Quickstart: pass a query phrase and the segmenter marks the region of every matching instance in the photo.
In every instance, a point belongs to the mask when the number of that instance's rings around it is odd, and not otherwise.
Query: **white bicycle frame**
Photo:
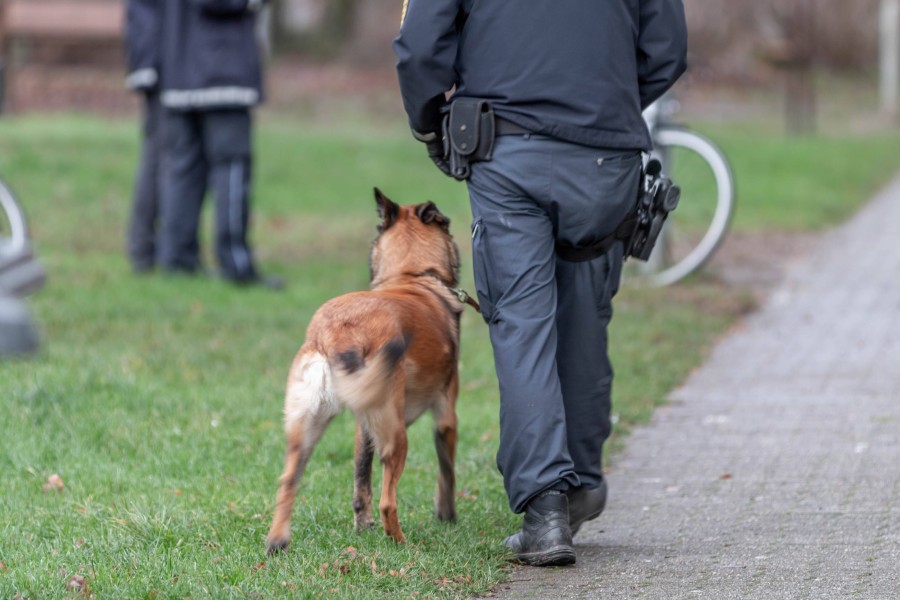
[[[28,240],[27,227],[22,212],[9,189],[0,181],[0,207],[7,215],[10,227],[10,238],[0,237],[0,257],[4,254],[13,255],[23,251],[28,247]]]
[[[0,295],[25,296],[38,290],[44,285],[46,277],[45,271],[39,262],[34,259],[23,212],[9,188],[0,181],[0,210],[6,214],[10,229],[8,238],[5,231],[0,237]]]
[[[708,260],[721,241],[728,227],[733,209],[733,178],[725,159],[713,144],[700,135],[688,130],[675,127],[660,126],[660,118],[663,111],[662,104],[676,102],[664,97],[653,104],[644,111],[644,118],[656,146],[650,155],[645,155],[645,162],[652,157],[658,158],[663,166],[663,173],[667,171],[670,156],[666,153],[669,147],[681,147],[692,151],[705,160],[712,171],[717,187],[716,208],[710,225],[700,242],[674,267],[667,267],[671,257],[667,255],[671,242],[671,228],[668,222],[663,227],[655,249],[646,263],[640,264],[638,269],[650,284],[660,286],[671,284],[699,268]]]

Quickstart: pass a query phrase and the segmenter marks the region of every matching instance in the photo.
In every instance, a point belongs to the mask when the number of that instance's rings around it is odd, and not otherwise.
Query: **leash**
[[[480,314],[481,312],[479,303],[464,290],[458,287],[452,287],[439,276],[436,272],[429,270],[429,271],[414,273],[407,273],[413,277],[428,276],[434,278],[441,282],[444,286],[447,289],[455,295],[460,302],[468,305],[475,309]]]
[[[480,314],[480,306],[478,302],[474,299],[465,291],[461,288],[448,288],[453,292],[454,292],[460,302],[467,304],[472,307]]]

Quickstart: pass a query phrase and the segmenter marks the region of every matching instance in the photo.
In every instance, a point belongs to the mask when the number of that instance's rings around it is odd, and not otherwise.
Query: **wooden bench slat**
[[[14,37],[27,37],[90,38],[119,39],[122,35],[124,14],[122,2],[93,2],[82,0],[75,2],[37,2],[33,0],[7,0],[5,10],[5,32]]]

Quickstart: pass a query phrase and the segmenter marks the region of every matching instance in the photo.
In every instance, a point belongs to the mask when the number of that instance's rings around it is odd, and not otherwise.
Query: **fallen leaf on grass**
[[[55,474],[50,475],[47,481],[43,484],[42,489],[44,492],[57,491],[62,491],[64,488],[64,483],[62,479],[59,475],[54,473]]]
[[[86,585],[86,581],[84,577],[80,575],[75,574],[70,577],[66,585],[71,589],[78,592],[82,591]]]
[[[471,575],[459,575],[455,577],[451,580],[449,577],[445,576],[439,579],[432,580],[433,582],[441,588],[445,587],[450,586],[455,583],[458,584],[462,584],[471,583],[472,580]]]
[[[351,560],[356,559],[358,552],[356,548],[352,546],[348,546],[348,547],[341,551],[339,556],[343,556],[347,555]]]
[[[477,496],[480,490],[472,490],[465,488],[456,492],[456,496],[461,499],[469,501],[473,501],[477,500]]]
[[[265,560],[252,568],[251,572],[256,572],[264,568],[266,564]]]
[[[6,573],[8,569],[2,561],[0,561],[0,572],[5,573]]]

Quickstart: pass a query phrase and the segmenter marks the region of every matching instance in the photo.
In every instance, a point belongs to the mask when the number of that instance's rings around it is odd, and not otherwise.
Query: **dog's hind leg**
[[[455,521],[457,516],[455,505],[455,452],[458,432],[457,418],[454,407],[456,395],[458,388],[458,378],[455,377],[448,391],[448,401],[444,403],[441,410],[435,414],[434,441],[438,460],[439,470],[435,503],[435,517],[442,521]]]
[[[356,528],[360,531],[371,527],[374,523],[372,512],[372,496],[371,479],[374,451],[374,441],[364,425],[358,419],[356,427],[354,473],[354,492],[352,505],[354,511]]]
[[[397,487],[404,468],[407,452],[407,434],[402,419],[398,418],[396,422],[400,425],[390,434],[391,440],[387,445],[387,451],[380,454],[383,467],[382,493],[379,506],[383,526],[386,534],[393,538],[396,542],[403,543],[406,539],[401,529],[398,516]]]
[[[290,541],[291,514],[299,482],[314,448],[332,419],[339,411],[331,396],[330,374],[327,363],[313,356],[311,360],[304,360],[292,370],[285,406],[285,428],[287,436],[287,445],[284,470],[281,476],[274,517],[266,540],[268,554],[286,549]]]
[[[381,518],[385,533],[401,544],[406,541],[399,523],[397,497],[397,486],[405,465],[408,447],[406,428],[403,412],[403,404],[404,384],[403,377],[399,375],[391,385],[387,402],[376,410],[367,413],[367,424],[376,444],[383,467],[382,490],[379,506]]]

